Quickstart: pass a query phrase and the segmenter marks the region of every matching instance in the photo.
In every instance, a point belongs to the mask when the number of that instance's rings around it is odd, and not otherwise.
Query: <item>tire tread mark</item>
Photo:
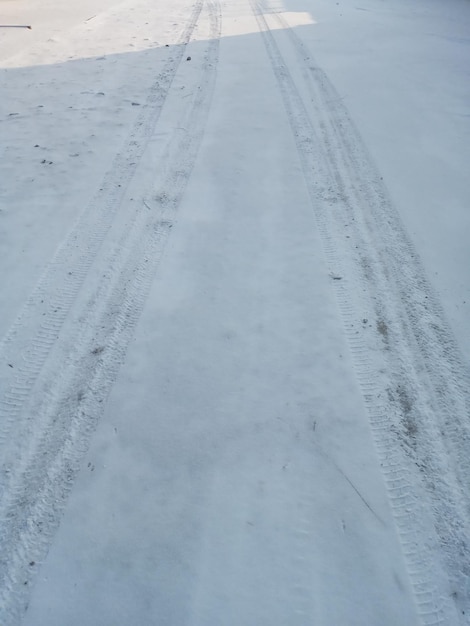
[[[121,151],[117,154],[98,191],[84,211],[46,269],[16,320],[0,344],[0,361],[9,362],[21,360],[20,366],[14,370],[10,391],[10,400],[18,406],[14,412],[0,398],[0,449],[6,442],[9,446],[12,428],[17,428],[17,418],[27,394],[27,389],[31,389],[56,339],[63,323],[111,225],[129,184],[136,171],[149,139],[158,120],[175,75],[184,54],[184,50],[193,33],[203,6],[203,0],[198,0],[194,6],[188,22],[182,32],[173,52],[165,63],[163,68],[150,88],[145,107],[139,115]],[[18,393],[14,390],[25,388],[24,393]],[[2,488],[0,478],[0,493]]]
[[[18,623],[27,603],[27,588],[24,584],[32,579],[34,573],[28,563],[33,560],[39,564],[45,555],[92,433],[103,411],[105,402],[125,355],[126,349],[142,310],[156,270],[159,263],[202,140],[215,82],[221,26],[220,7],[216,1],[207,1],[206,6],[210,23],[210,36],[204,44],[206,49],[198,86],[183,112],[186,125],[193,132],[172,139],[158,171],[163,172],[159,185],[151,191],[151,196],[166,201],[155,201],[151,211],[143,204],[136,213],[131,229],[123,234],[103,267],[115,262],[116,270],[99,282],[96,292],[68,325],[72,331],[67,340],[54,345],[54,356],[62,355],[60,371],[45,368],[36,384],[38,388],[34,394],[27,385],[24,407],[28,423],[34,409],[34,422],[27,431],[27,445],[22,447],[22,455],[16,465],[9,468],[8,490],[4,491],[0,524],[0,613],[2,624],[9,626]],[[106,346],[104,350],[94,353],[96,345]]]
[[[343,281],[333,281],[339,306],[368,413],[414,590],[425,582],[426,601],[414,593],[421,621],[427,625],[449,624],[451,613],[456,621],[455,607],[427,575],[433,560],[440,562],[436,545],[432,556],[420,535],[422,529],[415,519],[420,508],[415,486],[409,479],[410,459],[422,461],[439,485],[436,464],[426,457],[426,449],[419,456],[407,440],[403,445],[407,408],[405,399],[387,397],[387,392],[408,374],[410,389],[426,388],[426,401],[414,401],[413,418],[427,425],[430,409],[438,422],[441,412],[458,415],[458,438],[447,437],[447,450],[443,444],[441,451],[448,459],[451,449],[458,450],[465,470],[468,466],[468,430],[466,423],[468,412],[468,395],[465,391],[466,372],[438,301],[427,282],[423,268],[375,170],[370,158],[339,97],[323,72],[312,64],[312,56],[281,15],[273,13],[268,17],[277,21],[281,29],[272,32],[261,7],[252,1],[252,6],[279,84],[295,138],[320,231],[330,272],[343,276]],[[451,556],[461,555],[458,585],[464,590],[465,572],[465,513],[459,499],[467,473],[454,471],[460,480],[448,475],[441,483],[442,488],[451,480],[453,489],[451,495],[440,492],[442,509],[450,508],[457,521],[452,524],[444,509],[434,522],[441,548],[451,536]],[[298,56],[302,74],[316,115],[312,118],[280,51],[276,38],[288,38]],[[367,317],[379,320],[389,318],[395,346],[383,349],[383,337],[364,339],[357,318],[364,305],[368,306]],[[350,244],[367,251],[367,265],[360,270],[365,257],[350,251],[347,261],[338,252],[333,233],[343,231],[346,219],[350,230]],[[426,306],[428,327],[435,333],[430,333],[437,349],[424,347],[418,324],[423,301]],[[371,351],[382,360],[389,376],[379,375],[364,355]],[[437,398],[432,387],[437,377],[445,376],[445,393]],[[392,303],[388,293],[391,283],[399,295]],[[385,229],[388,240],[377,242],[374,237]],[[404,281],[402,267],[394,268],[397,259],[408,268]],[[436,372],[436,349],[443,364]],[[410,297],[410,283],[418,293],[418,297]],[[435,424],[434,434],[438,434],[439,425]],[[405,306],[396,305],[405,298]],[[358,282],[360,294],[354,292]]]

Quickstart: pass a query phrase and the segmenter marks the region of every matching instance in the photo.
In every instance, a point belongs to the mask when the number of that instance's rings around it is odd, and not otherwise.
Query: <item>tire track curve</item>
[[[94,281],[88,275],[86,295],[74,314],[65,320],[60,338],[49,351],[49,358],[37,378],[34,389],[28,389],[20,416],[27,426],[16,462],[11,464],[7,484],[1,498],[0,539],[0,614],[2,625],[11,626],[18,623],[27,605],[28,587],[46,553],[93,430],[103,411],[105,402],[116,377],[144,305],[156,270],[161,259],[202,140],[215,84],[221,28],[221,13],[217,1],[207,1],[202,12],[206,22],[198,27],[207,29],[206,41],[197,43],[201,63],[198,73],[191,67],[191,98],[182,100],[177,89],[167,95],[180,107],[179,126],[192,131],[173,134],[161,159],[154,167],[159,179],[135,210],[131,224],[125,224],[119,238],[92,264]]]
[[[428,281],[421,263],[369,155],[338,94],[323,71],[314,63],[310,52],[281,14],[264,11],[262,5],[250,1],[279,85],[295,139],[322,240],[326,258],[373,432],[422,623],[428,625],[460,623],[469,608],[469,564],[468,530],[470,456],[468,375],[438,299]],[[449,582],[435,575],[444,565]]]

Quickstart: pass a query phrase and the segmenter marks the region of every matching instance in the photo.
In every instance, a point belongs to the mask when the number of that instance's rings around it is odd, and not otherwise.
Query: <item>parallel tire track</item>
[[[386,190],[338,94],[322,70],[313,62],[311,53],[281,15],[274,13],[264,14],[261,6],[250,1],[279,85],[295,139],[323,244],[361,388],[363,393],[422,623],[428,625],[457,624],[470,609],[468,589],[470,554],[468,543],[470,452],[468,376],[438,300],[426,277],[418,256],[389,198]],[[281,51],[285,46],[295,58],[295,80]],[[442,565],[446,568],[450,586],[444,579],[437,583]],[[276,30],[270,30],[270,21],[275,22]],[[432,524],[426,525],[432,510]]]
[[[27,426],[24,433],[28,445],[19,445],[20,455],[11,466],[2,496],[0,526],[0,622],[8,626],[18,623],[27,603],[27,589],[37,565],[44,557],[90,437],[103,409],[104,403],[114,381],[144,304],[194,164],[203,135],[215,83],[221,27],[220,9],[216,1],[207,1],[205,14],[209,21],[208,36],[204,43],[204,53],[199,75],[193,73],[193,90],[191,99],[187,100],[181,114],[181,127],[189,128],[191,132],[174,134],[160,163],[156,164],[155,171],[159,173],[159,182],[147,195],[148,200],[137,207],[130,228],[125,229],[111,251],[97,262],[96,273],[103,273],[85,303],[73,318],[65,319],[63,335],[53,348],[46,345],[50,359],[36,376],[35,389],[28,388],[29,380],[23,382],[25,396],[22,408],[17,414]],[[36,350],[36,342],[32,343],[31,351]]]

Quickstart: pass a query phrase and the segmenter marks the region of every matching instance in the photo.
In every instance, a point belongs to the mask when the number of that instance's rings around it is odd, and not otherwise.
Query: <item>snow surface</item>
[[[35,6],[30,0],[0,0],[0,137],[1,370],[0,407],[0,622],[6,626],[145,625],[448,625],[469,623],[470,599],[469,267],[470,6],[466,0],[264,0],[176,0],[169,2],[90,0],[65,7],[53,0]]]

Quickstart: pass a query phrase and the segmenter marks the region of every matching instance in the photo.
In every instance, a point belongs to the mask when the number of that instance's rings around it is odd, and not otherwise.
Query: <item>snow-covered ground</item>
[[[55,1],[0,0],[0,255],[2,286],[0,293],[0,623],[5,626],[234,625],[462,625],[470,620],[470,413],[469,409],[470,207],[470,4],[465,0],[163,0],[87,0],[67,8]]]

